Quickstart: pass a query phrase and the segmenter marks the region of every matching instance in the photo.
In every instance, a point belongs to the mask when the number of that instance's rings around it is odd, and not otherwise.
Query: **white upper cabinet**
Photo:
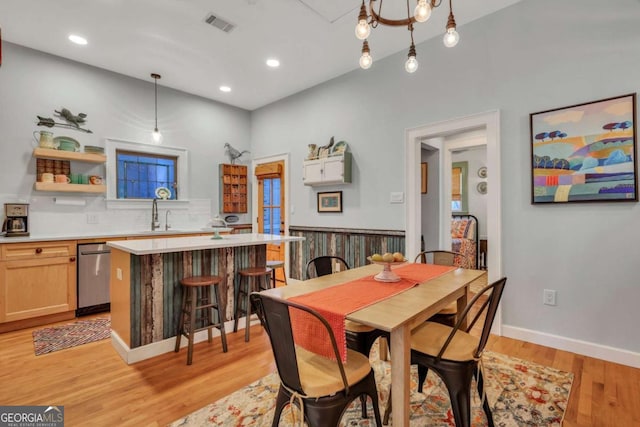
[[[345,152],[333,156],[304,161],[303,178],[304,185],[316,186],[342,184],[347,183],[351,183],[351,168],[352,158],[350,152]]]

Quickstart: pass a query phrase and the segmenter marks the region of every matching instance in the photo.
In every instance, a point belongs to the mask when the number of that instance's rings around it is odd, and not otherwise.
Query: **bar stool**
[[[234,333],[237,332],[239,319],[241,313],[246,314],[245,338],[245,342],[248,342],[250,337],[250,322],[251,312],[250,293],[253,291],[258,291],[270,289],[271,276],[273,269],[266,267],[254,267],[243,269],[238,271],[238,284],[235,297]],[[244,308],[242,307],[244,302]]]
[[[218,285],[222,282],[222,277],[218,276],[195,276],[179,280],[182,287],[182,306],[180,323],[176,341],[175,352],[179,352],[181,338],[183,334],[188,340],[188,345],[187,366],[192,364],[194,334],[199,331],[207,329],[208,333],[208,342],[212,342],[212,327],[219,329],[221,337],[223,352],[227,353],[227,346],[226,335],[224,327],[224,317],[219,299],[219,290]],[[212,322],[214,309],[217,310],[217,322]],[[210,302],[210,295],[213,287],[215,302]],[[196,328],[196,322],[201,322],[204,321],[204,326]],[[204,310],[200,316],[198,316],[198,310]]]
[[[267,261],[266,266],[272,269],[272,287],[275,288],[277,284],[277,282],[281,282],[287,285],[287,281],[284,261],[276,260],[270,260],[272,261]],[[282,268],[284,280],[278,280],[276,277],[276,269]]]

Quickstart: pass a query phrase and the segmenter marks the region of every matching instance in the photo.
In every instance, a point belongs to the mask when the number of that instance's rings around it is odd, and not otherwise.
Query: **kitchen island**
[[[123,359],[129,364],[173,350],[177,331],[181,300],[180,279],[191,276],[204,275],[218,275],[225,278],[219,287],[222,310],[225,315],[226,328],[228,332],[234,316],[234,280],[236,271],[245,268],[266,265],[266,244],[276,245],[287,242],[305,240],[299,237],[257,234],[231,234],[215,240],[208,236],[200,236],[118,241],[106,242],[111,248],[110,286],[112,343]],[[206,339],[206,330],[196,335],[196,342]]]

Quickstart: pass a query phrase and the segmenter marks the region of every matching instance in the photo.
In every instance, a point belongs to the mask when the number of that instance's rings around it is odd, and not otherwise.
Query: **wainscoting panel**
[[[332,255],[342,257],[351,268],[367,265],[366,257],[375,253],[396,252],[404,252],[405,246],[405,232],[394,230],[377,230],[334,228],[325,228],[294,226],[289,226],[290,235],[304,237],[304,241],[290,243],[290,277],[299,280],[306,280],[306,265],[309,260],[321,255]]]

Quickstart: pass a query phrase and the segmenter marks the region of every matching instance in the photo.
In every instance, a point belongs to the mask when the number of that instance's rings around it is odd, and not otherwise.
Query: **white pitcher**
[[[34,131],[33,134],[35,140],[41,148],[47,148],[51,149],[55,148],[55,144],[53,138],[53,133],[46,131]],[[36,136],[36,134],[39,134],[39,140]]]

